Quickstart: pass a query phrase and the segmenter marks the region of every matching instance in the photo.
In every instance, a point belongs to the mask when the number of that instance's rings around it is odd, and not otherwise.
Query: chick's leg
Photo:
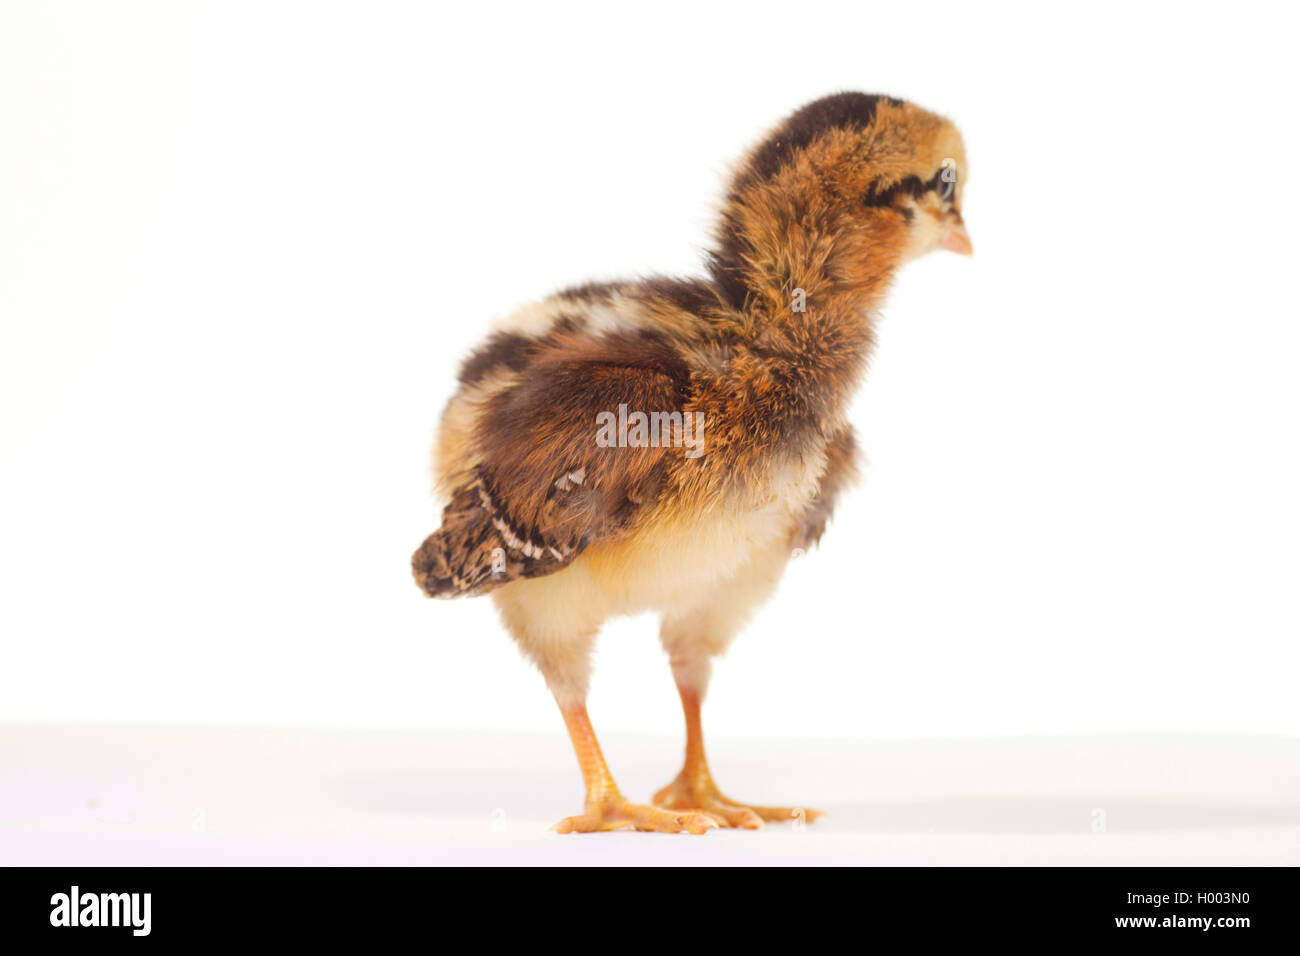
[[[557,583],[564,575],[518,580],[492,594],[505,626],[526,656],[537,666],[559,706],[572,741],[586,789],[584,813],[561,820],[552,828],[561,833],[609,831],[627,827],[648,831],[702,833],[719,825],[715,820],[699,812],[684,812],[631,803],[622,796],[605,762],[586,709],[594,641],[606,612],[591,601],[568,599]]]
[[[784,542],[777,542],[767,549],[754,553],[748,563],[736,569],[724,587],[710,591],[697,605],[666,616],[661,625],[661,642],[668,653],[684,712],[686,727],[686,750],[684,766],[674,781],[654,795],[654,804],[675,809],[691,808],[709,813],[726,826],[756,829],[766,821],[814,820],[822,813],[807,808],[752,805],[724,797],[713,780],[706,758],[701,723],[701,703],[709,683],[712,658],[723,653],[755,610],[775,588],[791,555]]]
[[[683,679],[682,668],[675,666],[674,670],[685,716],[686,728],[686,751],[683,769],[673,781],[654,795],[652,802],[657,806],[681,810],[689,808],[709,814],[725,826],[752,829],[762,828],[765,822],[782,822],[796,820],[810,822],[822,815],[821,811],[801,807],[761,806],[730,799],[722,794],[713,779],[705,756],[701,720],[701,692],[689,678]]]
[[[538,667],[558,704],[571,738],[586,788],[585,813],[558,821],[552,829],[562,833],[607,831],[628,827],[649,831],[702,833],[718,824],[701,813],[686,813],[630,803],[622,796],[606,764],[585,707],[590,677],[592,648],[603,617],[601,609],[584,602],[556,598],[553,592],[557,576],[516,581],[492,595],[505,625],[526,656]]]
[[[631,803],[621,794],[605,762],[584,705],[558,701],[576,753],[586,788],[585,813],[560,820],[552,829],[560,833],[606,831],[629,827],[644,831],[703,833],[718,826],[718,822],[705,813],[668,809]]]

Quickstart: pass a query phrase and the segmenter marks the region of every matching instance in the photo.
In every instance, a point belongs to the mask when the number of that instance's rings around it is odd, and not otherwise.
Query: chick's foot
[[[699,812],[685,812],[629,802],[620,796],[589,805],[583,814],[564,818],[551,828],[559,833],[583,833],[607,831],[628,828],[649,832],[701,834],[719,826],[719,822],[709,815]]]
[[[652,799],[653,805],[674,810],[695,810],[716,819],[719,825],[732,828],[757,829],[763,828],[765,822],[786,822],[798,820],[811,822],[824,815],[823,811],[800,807],[762,806],[741,803],[723,796],[711,778],[693,779],[680,774],[673,782],[656,793]]]

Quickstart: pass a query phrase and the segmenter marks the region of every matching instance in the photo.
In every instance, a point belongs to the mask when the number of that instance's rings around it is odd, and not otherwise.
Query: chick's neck
[[[800,394],[799,404],[815,403],[819,414],[838,418],[864,370],[874,344],[873,317],[883,301],[908,241],[905,219],[894,212],[863,210],[804,181],[780,190],[766,185],[731,194],[711,266],[715,282],[743,316],[743,328],[755,356],[779,371],[778,378]]]

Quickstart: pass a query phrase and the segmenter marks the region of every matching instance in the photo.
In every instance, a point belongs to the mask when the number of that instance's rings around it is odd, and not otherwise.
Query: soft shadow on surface
[[[826,807],[829,815],[815,826],[838,832],[890,834],[1087,834],[1300,826],[1300,805],[1265,805],[1137,800],[1130,798],[1043,798],[1008,797],[958,800],[935,800]]]
[[[489,820],[502,811],[513,817],[561,817],[578,811],[567,807],[581,807],[582,791],[575,769],[572,776],[526,775],[494,769],[479,769],[472,773],[397,773],[351,774],[334,778],[330,788],[336,799],[349,808],[374,813],[437,817],[467,820]]]
[[[974,799],[937,799],[823,806],[828,815],[814,825],[816,831],[869,834],[1059,834],[1123,833],[1246,828],[1300,827],[1300,805],[1176,801],[1081,795],[1077,797],[993,797]],[[388,774],[348,776],[335,780],[334,795],[350,808],[381,813],[486,821],[502,811],[513,817],[557,818],[574,811],[568,806],[581,798],[572,781],[524,781],[498,773],[448,777]]]
[[[723,787],[740,795],[767,789],[735,780],[769,780],[772,766],[798,763],[799,792],[828,797],[813,804],[829,812],[809,832],[868,834],[1055,835],[1300,827],[1300,740],[1240,735],[1117,735],[1082,738],[1012,738],[984,740],[760,742],[730,745],[736,776],[726,775]],[[433,743],[413,757],[411,768],[342,772],[325,785],[338,804],[361,812],[459,821],[550,820],[575,812],[583,797],[575,766],[561,741],[496,738],[476,741],[472,746],[444,749]],[[663,743],[627,745],[621,754],[628,769],[664,764]],[[620,778],[625,793],[641,800],[654,786],[628,774]],[[871,779],[889,779],[888,797],[871,798]],[[915,800],[898,799],[911,788],[921,795]],[[1033,796],[1052,780],[1054,793]],[[844,800],[846,781],[854,795]]]

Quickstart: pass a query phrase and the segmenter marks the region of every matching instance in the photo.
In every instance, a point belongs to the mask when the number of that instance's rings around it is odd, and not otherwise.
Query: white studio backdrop
[[[1287,173],[1300,147],[1294,116],[1294,10],[1236,4],[1230,18],[1180,7],[903,5],[840,3],[558,7],[361,3],[7,4],[0,16],[0,721],[560,729],[542,681],[518,656],[487,601],[427,602],[409,579],[408,555],[437,524],[427,465],[434,427],[461,358],[493,317],[572,282],[653,272],[697,273],[727,164],[772,123],[803,102],[839,88],[893,93],[953,117],[964,131],[971,167],[965,212],[977,249],[972,261],[936,255],[906,269],[885,312],[876,359],[854,413],[871,465],[816,552],[793,564],[781,590],[719,666],[706,720],[717,735],[910,736],[1151,731],[1300,733],[1298,571],[1297,195]],[[678,706],[650,617],[613,622],[603,636],[591,704],[597,728],[678,734]]]

